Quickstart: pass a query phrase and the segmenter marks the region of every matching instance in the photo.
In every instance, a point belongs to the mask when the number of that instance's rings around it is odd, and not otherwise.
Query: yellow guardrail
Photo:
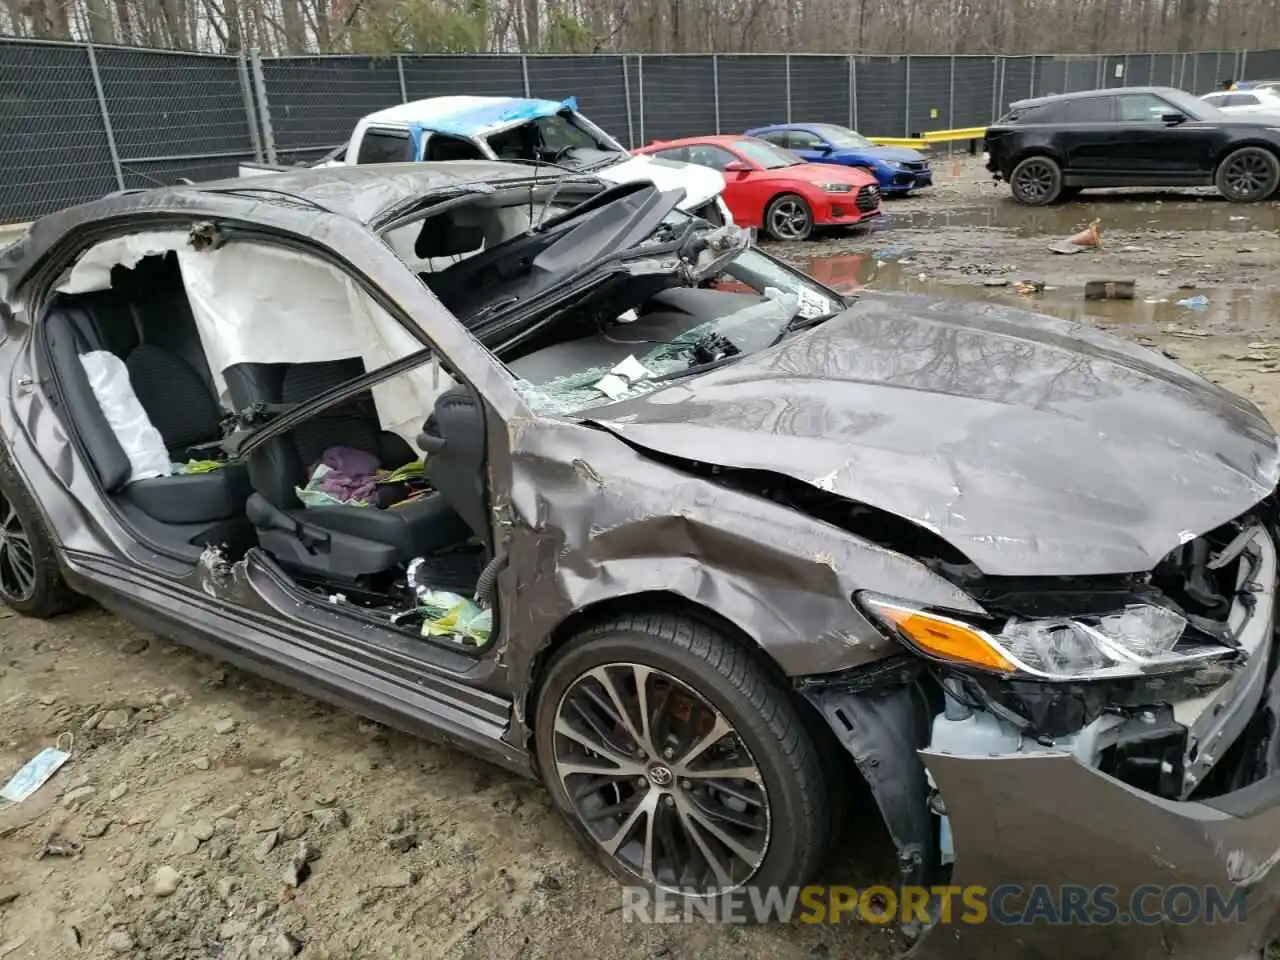
[[[871,141],[879,145],[920,149],[927,148],[936,143],[982,140],[987,127],[976,128],[964,128],[926,132],[916,137],[899,138],[889,137],[868,137]]]

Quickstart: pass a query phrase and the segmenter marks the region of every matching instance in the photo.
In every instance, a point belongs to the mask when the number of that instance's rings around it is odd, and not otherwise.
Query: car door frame
[[[1184,110],[1158,93],[1147,91],[1126,91],[1118,88],[1114,93],[1113,114],[1117,127],[1123,126],[1127,128],[1123,142],[1126,146],[1124,155],[1141,159],[1144,166],[1134,171],[1134,177],[1142,186],[1175,186],[1207,183],[1212,176],[1216,137],[1214,124],[1188,117]],[[1148,121],[1121,119],[1121,101],[1122,97],[1151,97],[1163,103],[1167,109],[1161,115],[1177,113],[1186,117],[1181,123],[1168,123],[1161,119]]]
[[[59,482],[67,467],[57,467],[43,456],[64,418],[49,416],[49,401],[35,384],[23,390],[11,384],[19,436],[7,438],[10,454],[25,482],[41,491],[40,503],[56,539],[67,579],[73,588],[133,622],[254,672],[419,736],[445,736],[506,769],[532,776],[531,761],[522,746],[508,741],[514,698],[501,653],[521,602],[495,604],[495,630],[491,642],[471,656],[464,648],[413,640],[387,627],[356,627],[359,617],[297,587],[264,552],[253,550],[233,566],[208,551],[194,567],[148,564],[145,547],[82,467],[66,482]],[[438,303],[385,242],[341,214],[256,205],[252,222],[184,208],[180,197],[112,219],[92,220],[54,244],[35,281],[17,292],[24,316],[41,317],[51,303],[62,272],[90,248],[114,237],[170,229],[198,229],[216,223],[322,258],[361,285],[414,338],[447,359],[456,379],[478,394],[488,423],[486,446],[491,503],[512,484],[508,423],[531,414],[502,366]],[[38,331],[32,330],[14,361],[33,371]],[[103,552],[102,534],[117,550]],[[77,464],[85,463],[83,452],[74,449]],[[494,548],[506,550],[510,536]]]
[[[1096,120],[1061,120],[1051,117],[1039,122],[1050,132],[1049,140],[1061,158],[1066,186],[1096,186],[1113,185],[1118,178],[1123,179],[1128,175],[1121,170],[1117,170],[1110,158],[1114,153],[1113,140],[1116,134],[1114,95],[1108,90],[1091,97],[1077,97],[1063,102],[1060,107],[1092,100],[1106,101],[1105,115]]]
[[[785,148],[799,156],[808,163],[828,163],[833,162],[829,158],[834,152],[834,146],[822,136],[807,128],[796,127],[788,129],[788,140],[797,135],[806,135],[813,138],[821,145],[825,145],[828,149],[826,153],[810,148],[801,148],[788,144]]]
[[[735,223],[745,223],[753,225],[761,225],[763,220],[763,204],[756,201],[752,187],[750,174],[759,172],[763,169],[749,158],[723,144],[705,141],[687,143],[685,149],[691,154],[692,150],[698,147],[711,148],[725,153],[735,161],[746,165],[749,169],[745,171],[733,172],[720,169],[716,171],[724,178],[725,190],[721,195],[733,216]],[[696,161],[688,160],[691,164]]]
[[[349,160],[352,165],[369,166],[376,166],[383,163],[409,162],[420,159],[422,147],[420,132],[410,125],[391,123],[365,123],[361,124],[354,154]],[[408,146],[407,156],[399,160],[374,163],[359,160],[360,154],[370,134],[389,137],[407,142]]]

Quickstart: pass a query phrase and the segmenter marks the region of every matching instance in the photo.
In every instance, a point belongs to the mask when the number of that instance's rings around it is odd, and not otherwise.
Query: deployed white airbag
[[[111,270],[115,265],[130,269],[147,256],[161,256],[170,251],[183,249],[188,243],[188,233],[184,231],[157,231],[119,236],[102,242],[88,249],[73,266],[65,280],[57,288],[61,293],[76,294],[111,289]]]
[[[422,349],[422,345],[344,272],[317,257],[266,244],[238,242],[198,251],[190,247],[189,232],[169,230],[118,237],[92,247],[76,263],[59,289],[67,294],[109,289],[112,266],[133,267],[146,256],[177,252],[184,285],[220,399],[229,408],[224,371],[235,363],[311,363],[360,358],[368,373]],[[432,363],[378,385],[372,391],[382,428],[396,432],[412,443],[438,394],[454,383]]]
[[[93,351],[81,355],[80,360],[96,399],[108,423],[124,451],[131,466],[130,482],[170,475],[172,468],[162,436],[152,423],[135,394],[124,362],[109,351]]]
[[[220,394],[225,391],[224,370],[238,363],[315,363],[360,357],[368,373],[422,349],[422,345],[341,270],[315,257],[268,245],[232,243],[213,251],[179,250],[179,262],[199,333]],[[451,384],[437,385],[425,367],[375,386],[372,390],[381,425],[412,442],[432,407],[436,395]]]

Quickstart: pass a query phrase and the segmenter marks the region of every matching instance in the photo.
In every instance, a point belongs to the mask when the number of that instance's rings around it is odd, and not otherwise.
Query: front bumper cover
[[[815,684],[804,691],[857,763],[899,851],[900,883],[929,886],[935,884],[936,840],[924,771],[931,773],[948,816],[956,860],[948,888],[1045,892],[1060,903],[1064,892],[1104,891],[1117,910],[1107,922],[1037,919],[1029,923],[965,922],[960,910],[925,931],[909,926],[908,933],[921,935],[909,955],[914,960],[1057,960],[1065,956],[1104,960],[1262,960],[1267,945],[1280,937],[1280,671],[1275,665],[1280,649],[1273,631],[1266,691],[1252,713],[1250,750],[1262,778],[1238,790],[1203,800],[1175,801],[1142,792],[1059,751],[963,756],[930,750],[927,715],[908,668],[886,669],[863,684]],[[1234,908],[1215,917],[1208,912],[1156,919],[1164,893],[1191,888],[1207,908],[1209,897]],[[1241,891],[1244,899],[1243,920],[1233,911]],[[1022,905],[1016,894],[1005,903],[1016,913]]]
[[[1093,960],[1143,960],[1175,956],[1183,960],[1236,960],[1262,957],[1265,946],[1280,933],[1280,871],[1280,775],[1211,802],[1173,802],[1144,794],[1089,768],[1067,754],[1027,754],[984,758],[947,756],[926,750],[923,757],[944,798],[958,850],[952,886],[981,886],[990,891],[1002,886],[1112,888],[1119,913],[1112,923],[1052,925],[1043,921],[1021,925],[951,923],[934,926],[909,954],[923,960],[989,960],[994,957],[1027,958],[1089,957]],[[1245,920],[1199,917],[1181,924],[1166,918],[1157,923],[1125,922],[1126,906],[1151,886],[1216,889],[1225,902],[1237,888],[1245,890]]]

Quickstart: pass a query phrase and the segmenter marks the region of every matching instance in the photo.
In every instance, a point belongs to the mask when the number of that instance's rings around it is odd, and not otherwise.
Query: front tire
[[[1266,200],[1280,188],[1280,160],[1271,152],[1261,147],[1248,146],[1235,150],[1224,158],[1215,174],[1215,186],[1223,197],[1232,202],[1256,202]]]
[[[1056,202],[1063,189],[1063,176],[1061,168],[1056,161],[1049,157],[1041,155],[1033,155],[1022,160],[1016,165],[1010,175],[1009,180],[1012,194],[1015,201],[1021,204],[1031,206],[1045,206]]]
[[[781,194],[772,200],[765,211],[764,222],[765,230],[771,238],[781,241],[803,241],[808,239],[812,232],[814,224],[813,213],[808,203],[799,194]]]
[[[0,450],[0,602],[20,614],[39,619],[48,619],[70,610],[78,599],[63,578],[52,539],[34,500],[4,452]]]
[[[576,635],[550,662],[538,695],[535,717],[535,745],[539,766],[554,803],[587,848],[622,883],[705,901],[738,889],[799,886],[811,880],[827,848],[830,821],[829,798],[815,746],[792,700],[739,645],[702,623],[674,614],[636,614],[603,622]]]

